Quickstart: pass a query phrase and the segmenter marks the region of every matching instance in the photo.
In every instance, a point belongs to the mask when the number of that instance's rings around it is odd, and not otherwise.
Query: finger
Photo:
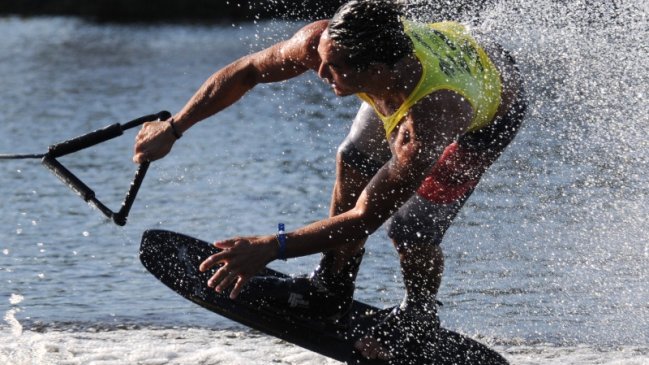
[[[380,342],[375,339],[370,338],[367,343],[368,353],[368,358],[372,359],[389,360],[390,358],[389,352],[385,350],[383,346]]]
[[[208,281],[207,286],[208,284],[208,287],[214,288],[220,285],[221,281],[227,277],[229,273],[228,269],[225,267],[228,265],[224,265],[218,270],[216,272]]]
[[[149,161],[149,159],[147,156],[145,151],[142,151],[138,152],[134,155],[133,160],[135,163],[140,164]]]
[[[214,246],[221,249],[228,249],[234,247],[235,243],[238,240],[230,239],[232,240],[228,240],[218,241],[214,242],[213,245]]]
[[[234,300],[240,293],[248,279],[247,277],[239,276],[237,281],[235,285],[230,294],[230,299]]]
[[[372,359],[377,359],[379,356],[380,349],[378,348],[376,343],[375,343],[371,345],[369,353],[369,358]]]
[[[238,280],[238,276],[234,272],[228,271],[226,275],[223,279],[220,284],[217,285],[216,290],[219,293],[228,288],[237,280]]]
[[[354,347],[357,351],[361,352],[363,349],[363,344],[362,339],[360,339],[355,342]]]
[[[370,352],[368,347],[366,346],[365,345],[361,351],[362,356],[366,358],[366,359],[370,359]]]
[[[212,246],[222,249],[231,248],[235,245],[232,243],[229,242],[231,241],[217,241],[212,244]]]
[[[205,272],[207,271],[216,265],[228,259],[230,253],[226,251],[222,251],[218,253],[213,255],[212,255],[206,259],[200,264],[199,269],[200,272]]]

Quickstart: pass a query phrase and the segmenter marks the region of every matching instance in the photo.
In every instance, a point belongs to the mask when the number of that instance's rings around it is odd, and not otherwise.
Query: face
[[[360,71],[356,68],[351,66],[347,63],[348,52],[336,46],[333,40],[328,36],[328,32],[325,30],[321,37],[318,48],[318,52],[321,62],[318,72],[319,77],[326,81],[332,88],[335,94],[339,96],[345,96],[354,94],[363,91],[365,83],[371,79],[367,71]]]

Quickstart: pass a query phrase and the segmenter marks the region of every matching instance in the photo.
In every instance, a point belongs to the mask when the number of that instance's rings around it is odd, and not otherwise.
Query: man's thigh
[[[385,136],[385,132],[381,121],[376,115],[372,107],[366,103],[363,103],[360,108],[353,122],[352,126],[348,135],[339,147],[338,151],[340,160],[346,165],[345,168],[351,168],[360,173],[371,178],[391,157],[390,148]]]
[[[515,136],[525,115],[526,107],[525,101],[523,96],[503,118],[499,118],[490,126],[476,132],[467,133],[448,146],[430,171],[415,194],[399,209],[392,218],[389,229],[389,234],[399,248],[418,243],[440,244],[445,233],[461,208],[474,190],[483,174],[498,157]]]

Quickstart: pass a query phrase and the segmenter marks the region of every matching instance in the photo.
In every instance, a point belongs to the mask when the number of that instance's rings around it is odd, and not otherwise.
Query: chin
[[[354,92],[346,90],[342,90],[335,88],[334,87],[333,91],[336,96],[343,97],[349,96],[355,94]]]

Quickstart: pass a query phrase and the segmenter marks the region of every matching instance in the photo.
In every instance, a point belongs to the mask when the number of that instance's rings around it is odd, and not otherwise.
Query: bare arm
[[[209,77],[187,103],[182,110],[166,123],[145,123],[137,137],[135,147],[134,162],[139,163],[146,161],[151,161],[164,157],[171,149],[176,139],[172,133],[171,122],[177,131],[181,134],[200,121],[219,112],[239,100],[245,93],[259,84],[280,81],[295,77],[310,69],[317,68],[319,64],[317,49],[320,36],[327,25],[327,21],[318,21],[305,26],[289,39],[258,52],[241,58],[219,70]]]
[[[213,74],[199,89],[180,112],[174,118],[175,124],[182,133],[196,123],[224,109],[237,101],[248,91],[258,84],[281,81],[295,77],[312,68],[317,67],[317,47],[320,36],[327,25],[327,21],[319,21],[308,25],[301,29],[291,38],[256,53],[242,57]]]

